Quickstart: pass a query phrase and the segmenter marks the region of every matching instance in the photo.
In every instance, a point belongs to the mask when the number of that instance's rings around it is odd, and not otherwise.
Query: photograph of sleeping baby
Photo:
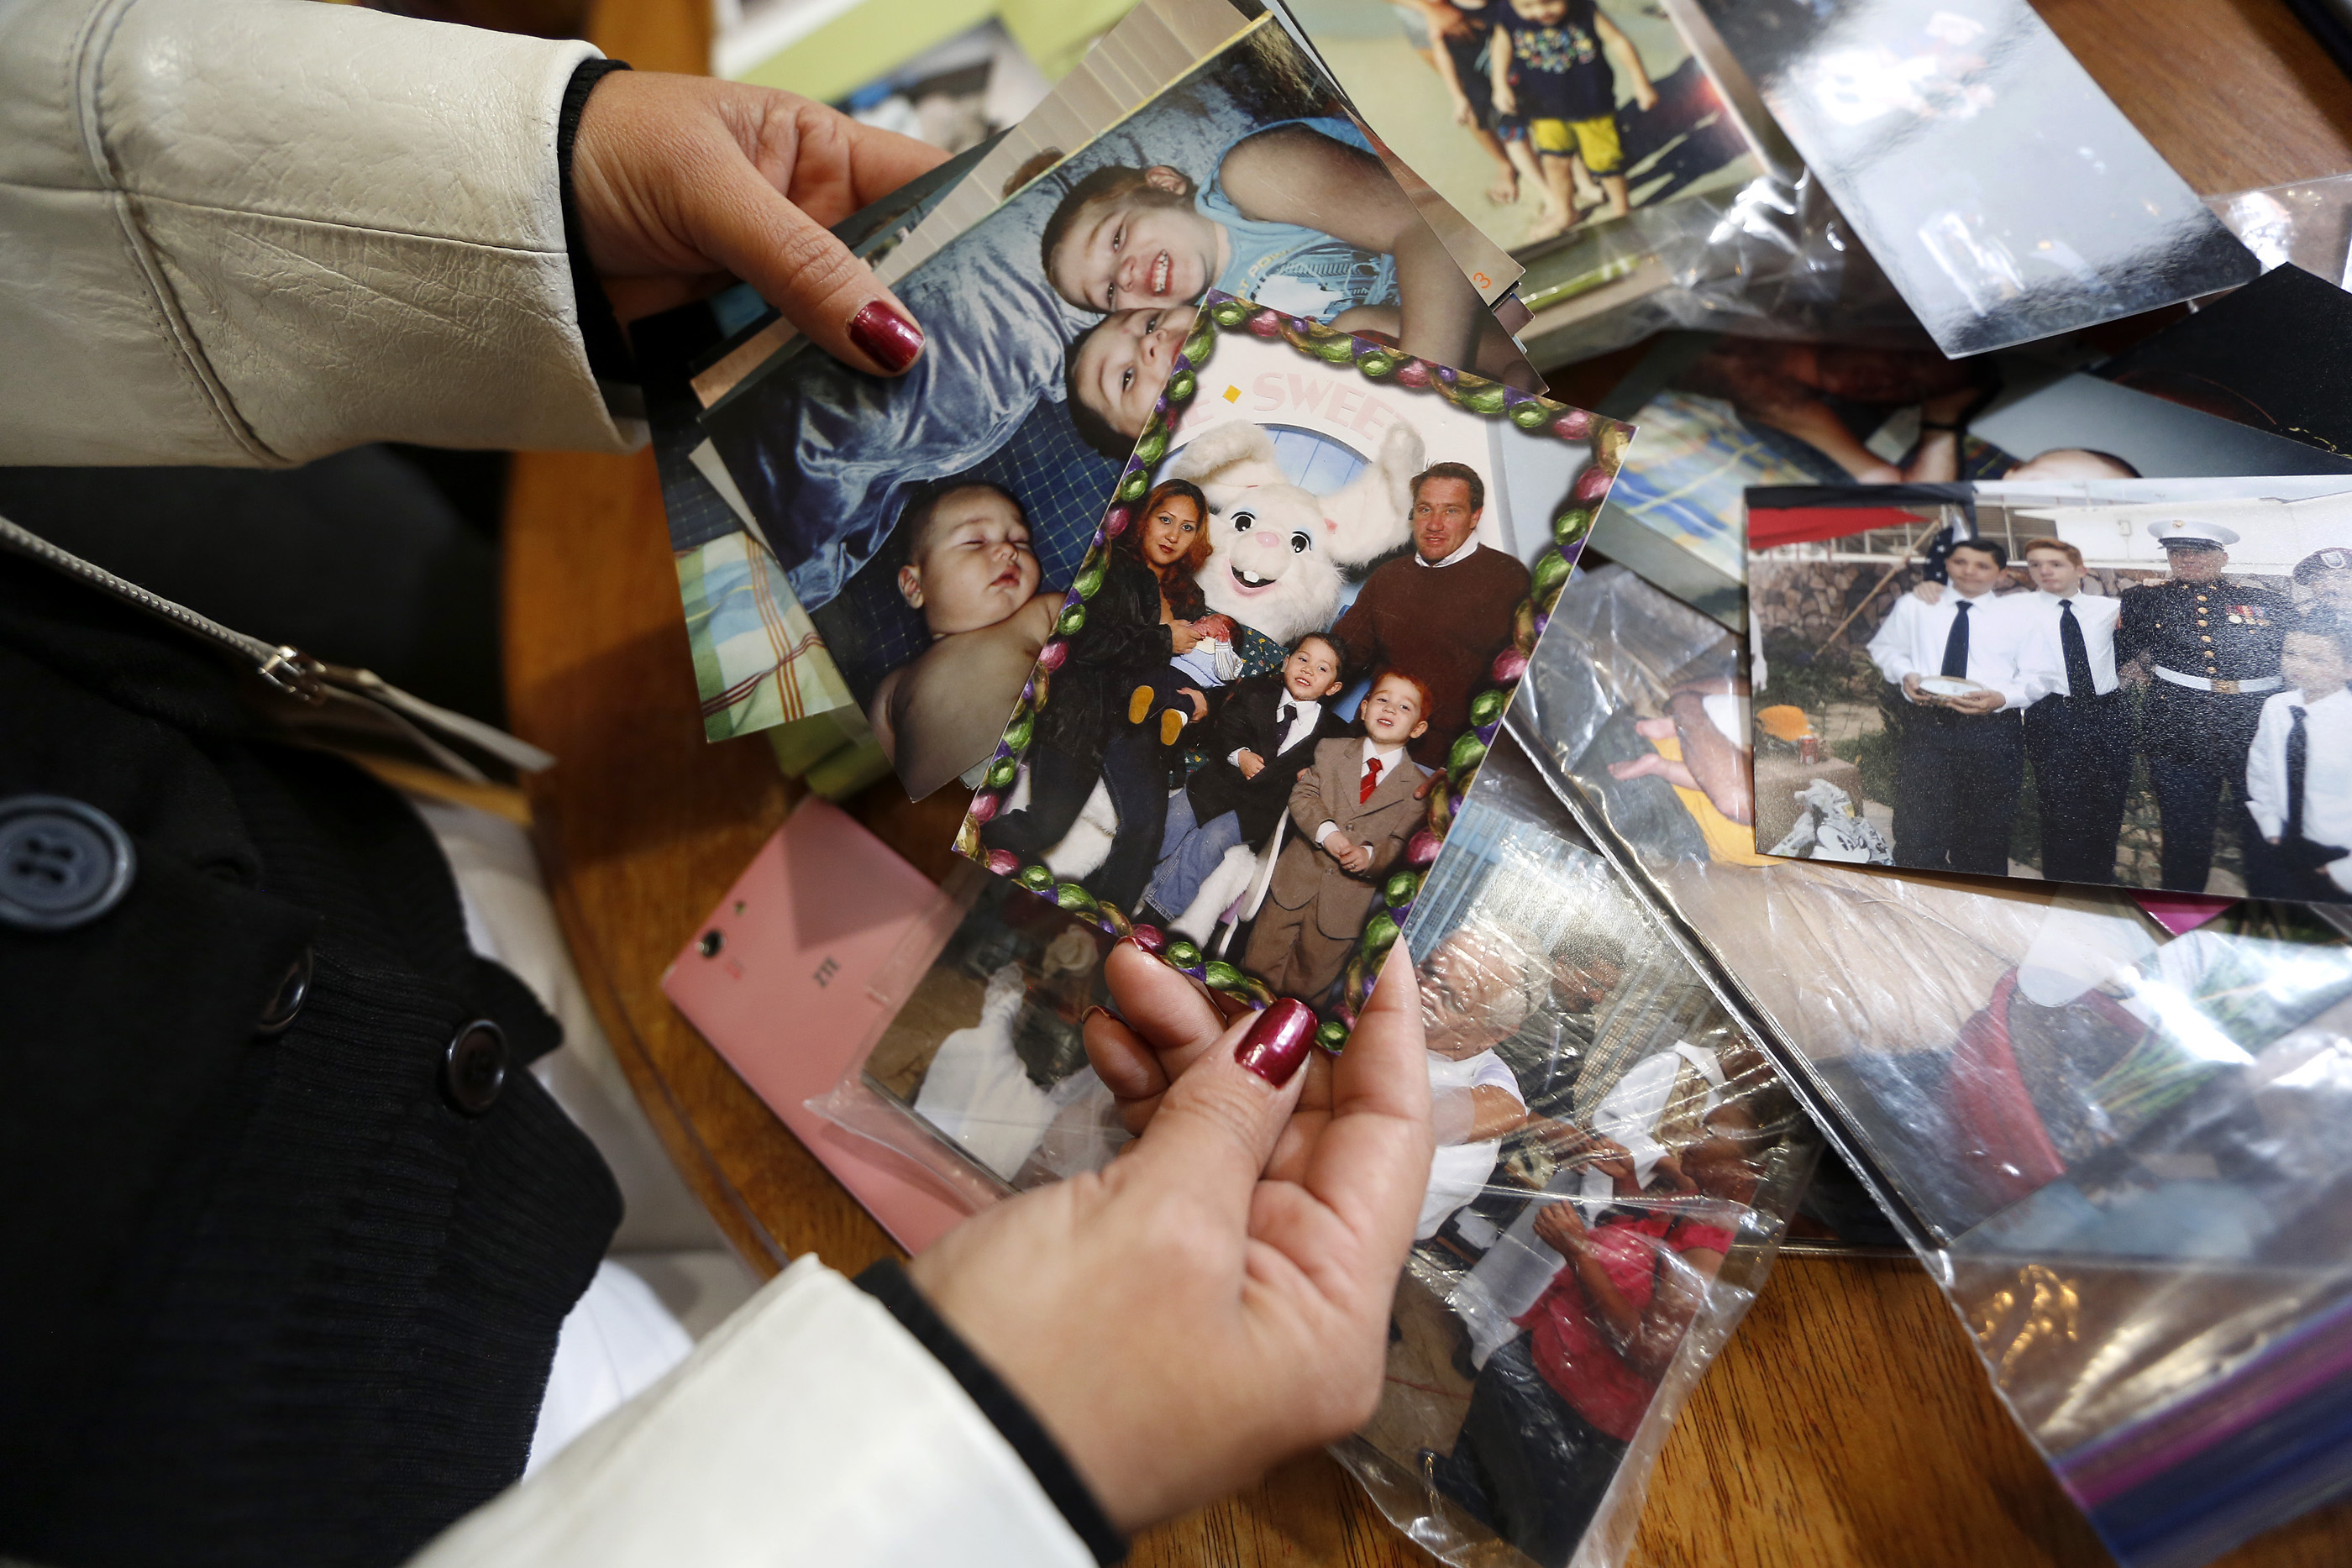
[[[969,854],[1105,919],[1187,942],[1276,993],[1328,1003],[1374,916],[1409,898],[1391,879],[1426,862],[1442,831],[1409,858],[1431,818],[1431,797],[1508,700],[1507,652],[1532,639],[1529,600],[1539,564],[1554,590],[1566,573],[1558,520],[1581,524],[1607,487],[1590,415],[1530,400],[1514,420],[1437,394],[1376,380],[1276,336],[1233,329],[1209,335],[1162,461],[1134,472],[1071,596],[1035,617],[1049,637],[960,841]],[[997,613],[1011,614],[1031,582],[1006,555]]]
[[[2269,478],[1750,492],[1749,607],[1755,633],[1754,843],[1764,854],[1856,861],[1946,872],[2306,902],[2352,899],[2352,797],[2333,727],[2352,676],[2352,623],[2342,612],[2352,585],[2352,480],[2278,476]]]
[[[703,411],[702,423],[740,510],[673,527],[673,548],[687,559],[747,527],[762,543],[915,796],[929,793],[986,757],[954,733],[945,677],[957,657],[926,658],[946,640],[995,628],[986,646],[1010,646],[1024,634],[1000,599],[1024,577],[1057,594],[1072,585],[1107,500],[1193,325],[1193,304],[1208,287],[1266,300],[1297,318],[1383,334],[1410,351],[1535,386],[1535,374],[1380,160],[1328,82],[1273,22],[1263,18],[1143,108],[1058,164],[900,279],[896,290],[924,327],[926,349],[907,375],[885,381],[811,351],[779,352]],[[998,566],[1003,583],[984,606],[919,602],[906,571],[935,565],[955,524],[941,514],[941,486],[996,494],[993,549],[1026,558]],[[970,665],[961,700],[974,711],[1008,711],[1020,686],[984,684],[1013,660],[988,657]],[[702,684],[717,681],[720,661],[697,660]],[[903,670],[887,704],[878,705],[885,679]]]
[[[1417,954],[1439,1146],[1397,1311],[1385,1398],[1349,1461],[1402,1474],[1431,1518],[1474,1539],[1480,1526],[1550,1568],[1565,1564],[1595,1525],[1630,1447],[1646,1420],[1671,1418],[1674,1399],[1660,1397],[1694,1323],[1735,1321],[1789,1215],[1813,1147],[1791,1099],[1688,967],[1656,934],[1598,855],[1578,844],[1539,783],[1488,773],[1462,813],[1405,932]],[[1638,1475],[1616,1504],[1627,1522],[1640,1511]]]

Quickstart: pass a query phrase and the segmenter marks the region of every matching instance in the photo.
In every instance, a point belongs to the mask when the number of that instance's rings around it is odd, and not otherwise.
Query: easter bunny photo
[[[1213,985],[1262,1001],[1282,994],[1308,1002],[1340,1033],[1395,935],[1610,484],[1631,428],[1402,351],[1395,346],[1213,292],[1191,333],[1069,594],[1043,607],[1043,646],[958,839],[960,850],[1109,931],[1153,945]]]

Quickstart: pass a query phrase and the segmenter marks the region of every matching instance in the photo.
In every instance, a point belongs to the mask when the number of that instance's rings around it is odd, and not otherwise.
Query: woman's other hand
[[[1177,971],[1123,944],[1108,966],[1110,989],[1128,1022],[1097,1013],[1086,1028],[1090,1058],[1143,1129],[1139,1142],[1106,1170],[1025,1194],[982,1212],[914,1260],[909,1271],[943,1317],[1031,1404],[1118,1523],[1129,1530],[1228,1492],[1290,1454],[1344,1435],[1369,1419],[1380,1395],[1390,1308],[1430,1167],[1428,1087],[1413,978],[1400,945],[1344,1052],[1334,1064],[1311,1047],[1312,1015],[1290,1002],[1225,1024],[1204,995]],[[1265,1038],[1286,1019],[1286,1039]]]
[[[1589,1237],[1588,1228],[1572,1201],[1559,1201],[1547,1204],[1538,1210],[1532,1226],[1536,1237],[1565,1258],[1572,1259],[1583,1250]]]
[[[946,154],[908,138],[861,124],[824,105],[776,90],[683,75],[614,71],[596,84],[585,103],[573,147],[572,186],[586,252],[619,318],[631,320],[708,295],[735,277],[748,282],[814,342],[846,363],[889,375],[905,371],[920,351],[923,334],[896,298],[827,228],[936,165]]]

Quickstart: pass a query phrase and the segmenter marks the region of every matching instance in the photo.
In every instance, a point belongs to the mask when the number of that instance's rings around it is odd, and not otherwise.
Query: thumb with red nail
[[[1390,1308],[1429,1174],[1433,1145],[1419,996],[1401,943],[1338,1059],[1313,1049],[1314,1014],[1288,999],[1227,1023],[1181,974],[1130,945],[1114,950],[1106,975],[1119,1015],[1091,1014],[1085,1026],[1089,1055],[1142,1135],[1105,1170],[1027,1193],[982,1212],[914,1260],[908,1271],[937,1311],[1031,1406],[1117,1524],[1130,1531],[1244,1485],[1283,1458],[1353,1431],[1370,1418],[1381,1393]]]
[[[905,308],[828,228],[936,165],[946,154],[906,137],[862,124],[820,103],[771,89],[696,77],[615,70],[596,81],[583,108],[572,152],[571,187],[587,254],[618,317],[626,322],[708,295],[736,277],[749,283],[813,342],[852,366],[894,376],[913,365],[924,336]]]

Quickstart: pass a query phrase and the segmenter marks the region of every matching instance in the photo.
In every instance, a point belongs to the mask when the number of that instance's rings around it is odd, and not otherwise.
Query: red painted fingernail
[[[1166,936],[1159,928],[1146,924],[1135,925],[1126,939],[1139,949],[1154,956],[1163,956],[1168,945]]]
[[[885,300],[876,299],[865,306],[850,321],[848,330],[853,344],[893,374],[909,367],[922,350],[924,339],[920,329]]]
[[[1318,1021],[1312,1010],[1296,998],[1281,998],[1259,1014],[1236,1046],[1235,1058],[1239,1064],[1279,1088],[1286,1084],[1306,1059]]]

